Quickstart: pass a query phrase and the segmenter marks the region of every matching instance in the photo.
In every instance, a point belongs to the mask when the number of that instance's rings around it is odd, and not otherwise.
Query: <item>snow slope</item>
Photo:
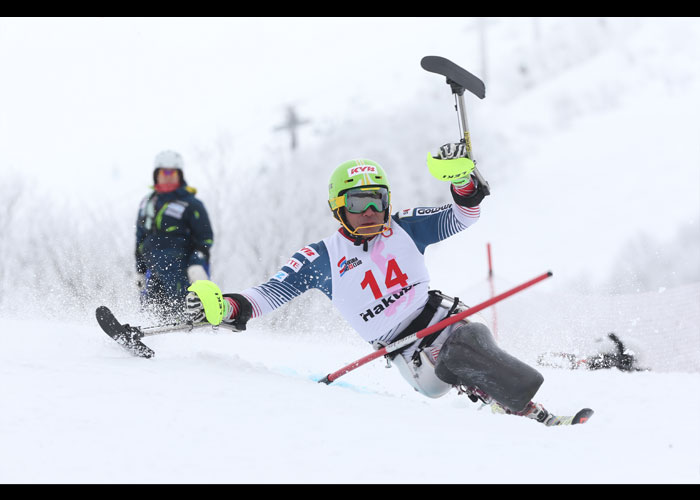
[[[132,358],[90,322],[72,324],[27,322],[0,319],[0,371],[3,382],[0,386],[0,483],[547,483],[697,483],[700,479],[700,428],[696,419],[700,409],[700,373],[659,373],[583,372],[542,369],[546,379],[536,399],[552,410],[567,413],[588,405],[597,411],[586,425],[550,429],[527,419],[493,414],[455,393],[432,401],[411,390],[394,369],[387,370],[381,359],[359,368],[328,386],[313,381],[368,353],[368,346],[341,330],[320,337],[311,333],[286,336],[272,331],[171,333],[146,338],[157,355],[149,360]]]

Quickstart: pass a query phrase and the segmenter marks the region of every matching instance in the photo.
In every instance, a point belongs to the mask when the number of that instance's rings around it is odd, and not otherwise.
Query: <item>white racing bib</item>
[[[424,258],[409,235],[397,224],[393,224],[391,230],[370,240],[367,251],[363,251],[362,245],[357,246],[338,231],[323,241],[328,251],[332,276],[333,304],[356,331],[368,342],[381,337],[424,305],[428,297],[429,277]]]

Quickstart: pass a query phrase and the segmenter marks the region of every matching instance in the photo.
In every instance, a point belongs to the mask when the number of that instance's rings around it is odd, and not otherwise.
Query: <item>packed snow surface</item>
[[[526,418],[497,414],[453,392],[435,401],[415,393],[394,368],[386,369],[382,359],[369,363],[326,385],[315,381],[370,352],[364,343],[337,333],[324,338],[301,334],[289,336],[263,331],[239,332],[200,330],[145,337],[157,355],[151,359],[133,358],[94,325],[0,320],[0,371],[2,375],[0,425],[0,483],[600,483],[697,483],[700,479],[699,373],[591,372],[540,368],[546,379],[536,399],[554,412],[568,414],[586,406],[597,412],[585,425],[549,428]]]

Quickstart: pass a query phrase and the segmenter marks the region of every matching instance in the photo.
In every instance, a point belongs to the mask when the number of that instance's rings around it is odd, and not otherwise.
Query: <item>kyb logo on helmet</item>
[[[376,174],[377,170],[375,166],[367,165],[362,166],[358,166],[350,168],[347,170],[349,176],[352,176],[360,174]]]

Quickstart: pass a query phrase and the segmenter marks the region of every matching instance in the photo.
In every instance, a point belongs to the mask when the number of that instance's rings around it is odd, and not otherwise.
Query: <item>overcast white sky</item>
[[[212,143],[218,135],[227,135],[245,143],[270,140],[273,126],[283,121],[286,104],[296,104],[300,113],[345,116],[355,106],[397,105],[425,82],[434,86],[436,80],[418,67],[421,57],[433,53],[448,57],[459,52],[459,60],[469,64],[468,52],[478,53],[454,42],[473,30],[476,43],[475,19],[471,18],[25,18],[0,18],[0,168],[42,173],[44,177],[63,181],[68,173],[83,176],[101,169],[148,168],[159,149],[172,148],[187,154],[194,146]]]

